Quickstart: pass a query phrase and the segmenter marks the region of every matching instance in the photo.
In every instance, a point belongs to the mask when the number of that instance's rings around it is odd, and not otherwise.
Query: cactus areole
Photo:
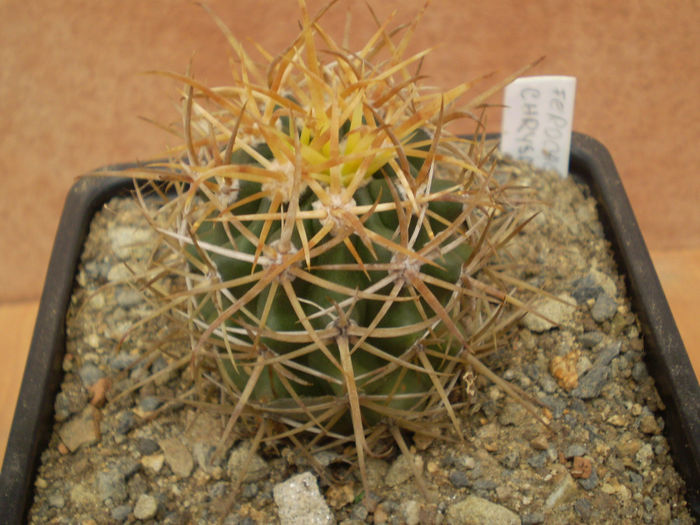
[[[183,290],[162,295],[167,310],[188,329],[193,363],[208,355],[217,365],[231,415],[228,431],[264,424],[267,438],[312,436],[306,446],[353,445],[364,478],[364,454],[377,449],[380,440],[402,429],[438,436],[448,434],[439,426],[446,421],[462,437],[455,410],[463,402],[464,378],[479,372],[495,379],[477,356],[494,349],[498,335],[517,317],[507,305],[517,303],[508,292],[514,285],[488,264],[523,222],[518,207],[493,177],[484,141],[458,138],[444,127],[454,119],[474,119],[490,91],[459,103],[473,85],[467,82],[442,93],[419,86],[420,66],[427,52],[403,56],[417,21],[395,32],[382,23],[364,47],[352,53],[334,41],[319,25],[320,15],[310,17],[301,1],[301,31],[284,53],[257,64],[217,18],[234,51],[234,79],[228,87],[206,87],[189,75],[162,73],[183,82],[183,144],[169,162],[157,162],[131,173],[136,179],[167,182],[169,189],[153,223],[163,241],[154,265],[182,278]]]

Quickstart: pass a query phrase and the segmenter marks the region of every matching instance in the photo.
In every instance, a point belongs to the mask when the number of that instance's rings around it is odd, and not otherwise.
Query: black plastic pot
[[[626,275],[634,309],[642,324],[648,367],[665,405],[665,430],[676,466],[687,485],[687,499],[696,519],[700,516],[700,389],[620,179],[609,153],[598,141],[574,132],[571,151],[570,172],[590,187],[599,204],[599,211],[609,240],[615,249],[620,269]],[[53,418],[53,402],[62,377],[62,362],[65,352],[65,317],[82,248],[93,214],[110,198],[121,193],[127,194],[133,185],[129,179],[103,178],[82,178],[69,192],[54,245],[23,380],[0,477],[0,522],[9,524],[25,522],[32,499],[32,490],[42,450],[48,445]]]

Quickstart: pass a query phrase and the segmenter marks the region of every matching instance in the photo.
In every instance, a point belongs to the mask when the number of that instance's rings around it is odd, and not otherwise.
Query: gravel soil
[[[644,347],[638,323],[587,188],[573,181],[504,162],[499,166],[498,177],[534,188],[539,214],[513,242],[506,257],[519,277],[563,300],[541,297],[536,305],[556,326],[528,314],[512,336],[486,364],[548,407],[554,419],[548,428],[489,382],[477,378],[471,405],[458,414],[466,441],[443,442],[408,439],[412,455],[393,454],[369,460],[371,498],[333,452],[317,459],[349,483],[325,483],[290,443],[263,448],[251,458],[238,495],[231,491],[247,460],[249,441],[230,441],[220,462],[210,460],[226,422],[225,416],[169,401],[193,388],[188,366],[175,369],[186,345],[162,319],[134,326],[155,308],[125,281],[148,258],[150,233],[134,200],[113,199],[95,217],[85,246],[67,321],[67,348],[61,392],[56,398],[54,431],[40,468],[29,522],[39,524],[147,523],[182,524],[362,523],[421,524],[520,523],[524,524],[607,523],[692,524],[684,496],[684,483],[675,470],[664,433],[663,406],[644,362]],[[137,385],[155,373],[157,378],[121,397],[115,396],[127,386]],[[429,497],[423,498],[414,474],[418,468]],[[119,345],[128,329],[133,333]]]

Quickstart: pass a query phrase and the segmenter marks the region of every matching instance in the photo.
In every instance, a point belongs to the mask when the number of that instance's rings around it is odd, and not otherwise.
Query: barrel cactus
[[[473,84],[467,82],[442,93],[421,86],[420,65],[427,52],[404,56],[416,22],[393,32],[382,23],[364,47],[353,53],[335,41],[301,3],[301,32],[283,53],[258,65],[216,17],[232,46],[235,62],[233,82],[225,87],[206,87],[190,75],[166,74],[184,84],[182,145],[167,162],[156,162],[130,172],[136,178],[158,184],[162,205],[152,219],[162,241],[152,261],[157,273],[179,276],[183,289],[167,292],[151,287],[165,303],[158,310],[186,326],[191,342],[191,363],[197,368],[208,359],[220,372],[224,403],[231,413],[226,434],[258,430],[258,440],[287,438],[311,451],[334,446],[348,454],[365,480],[365,459],[391,437],[405,450],[402,430],[438,437],[463,435],[457,415],[476,374],[485,374],[513,395],[520,395],[482,364],[479,356],[496,348],[499,335],[522,313],[511,293],[517,284],[488,263],[524,223],[520,206],[494,178],[485,141],[452,135],[445,125],[457,119],[473,119],[491,90],[460,103]]]

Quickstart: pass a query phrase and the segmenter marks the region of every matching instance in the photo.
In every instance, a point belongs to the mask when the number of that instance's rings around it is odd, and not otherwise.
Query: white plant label
[[[576,84],[576,78],[567,76],[535,76],[518,78],[505,88],[501,143],[501,151],[518,160],[528,161],[539,168],[556,171],[562,176],[568,176],[568,170]]]

